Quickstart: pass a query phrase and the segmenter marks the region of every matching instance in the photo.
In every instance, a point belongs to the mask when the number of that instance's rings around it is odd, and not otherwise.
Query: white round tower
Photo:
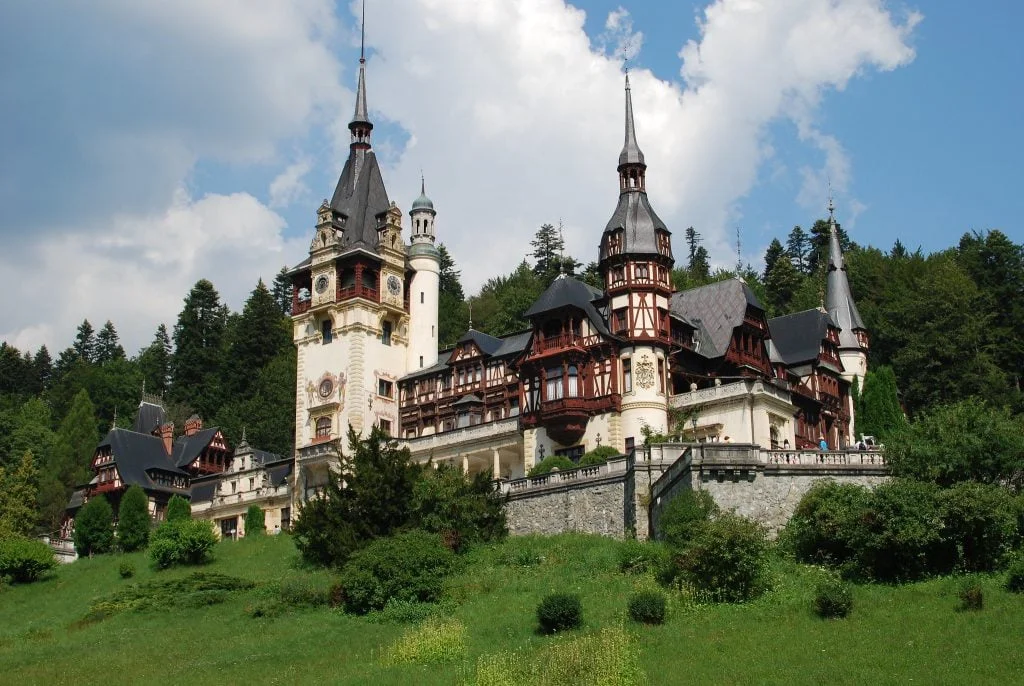
[[[438,358],[438,323],[440,256],[435,244],[435,230],[434,226],[436,215],[432,202],[425,194],[425,188],[421,179],[421,195],[414,201],[410,213],[412,227],[411,234],[411,244],[408,254],[410,266],[414,271],[410,285],[410,331],[407,366],[409,373],[433,366]]]

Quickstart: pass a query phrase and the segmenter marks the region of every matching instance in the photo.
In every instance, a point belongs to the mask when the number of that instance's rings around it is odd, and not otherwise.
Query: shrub
[[[818,583],[815,593],[814,608],[817,615],[823,618],[844,618],[851,612],[853,605],[852,589],[848,583],[834,576],[830,577]]]
[[[840,565],[853,558],[852,536],[866,505],[869,493],[864,487],[853,484],[841,484],[830,479],[816,482],[801,499],[793,515],[780,536],[781,545],[787,549],[799,560],[807,563]]]
[[[1024,593],[1024,557],[1017,557],[1008,567],[1005,586],[1008,591],[1016,593]]]
[[[133,552],[146,546],[149,538],[151,523],[148,507],[148,498],[142,488],[137,485],[131,485],[119,502],[117,538],[119,548],[126,552]]]
[[[279,587],[279,598],[282,603],[289,606],[310,607],[325,606],[331,604],[332,597],[333,581],[330,577],[322,574],[295,573],[281,579]]]
[[[680,492],[668,503],[661,513],[658,522],[658,537],[669,545],[671,549],[682,550],[692,540],[698,529],[720,510],[708,491],[696,491],[687,489]]]
[[[428,618],[422,625],[413,628],[403,634],[388,651],[387,662],[394,664],[441,664],[459,662],[465,658],[468,652],[467,643],[468,634],[466,628],[459,620],[452,618]]]
[[[372,621],[378,623],[392,622],[397,623],[417,623],[450,609],[444,607],[444,603],[426,603],[396,600],[390,600],[382,610],[370,612],[367,617]]]
[[[549,634],[582,626],[582,608],[580,600],[577,595],[566,593],[551,593],[544,597],[538,606],[536,613],[541,633]]]
[[[110,552],[114,544],[113,512],[109,504],[104,496],[100,495],[92,498],[79,510],[75,518],[74,533],[74,542],[77,553],[81,556],[90,556]]]
[[[658,591],[642,591],[632,595],[628,602],[628,615],[636,622],[648,624],[663,624],[666,613],[666,599],[664,594]]]
[[[965,482],[938,494],[939,504],[943,525],[942,534],[945,544],[945,554],[948,559],[943,566],[955,566],[964,571],[991,571],[999,566],[1016,541],[1018,533],[1016,503],[1007,490],[1000,486],[969,482]]]
[[[983,607],[983,591],[979,583],[975,581],[967,581],[960,588],[958,594],[960,601],[959,609],[962,611],[980,611]]]
[[[459,553],[475,543],[500,540],[508,534],[503,496],[492,486],[490,472],[481,472],[470,478],[460,469],[448,464],[439,464],[437,469],[426,469],[415,482],[412,499],[412,521],[416,528],[440,534],[449,548]]]
[[[175,494],[169,499],[166,512],[166,522],[172,522],[191,519],[191,507],[188,500],[179,495]]]
[[[866,508],[854,530],[851,544],[855,551],[855,570],[858,575],[884,581],[905,581],[919,579],[934,571],[942,556],[942,519],[937,500],[938,489],[933,484],[898,479],[881,485],[869,493]]]
[[[351,556],[342,573],[346,610],[359,614],[381,609],[391,600],[434,602],[441,596],[444,579],[455,565],[455,554],[443,546],[438,535],[415,530],[378,540]]]
[[[561,470],[561,471],[574,469],[578,466],[567,457],[560,455],[554,455],[546,458],[532,467],[528,473],[528,477],[535,477],[545,475],[551,472],[555,469]]]
[[[649,541],[644,542],[631,539],[627,539],[618,546],[618,567],[624,573],[640,574],[650,572],[658,572],[668,561],[668,551],[665,546],[657,542]]]
[[[262,508],[254,504],[247,509],[245,516],[245,533],[246,537],[266,534],[265,514]]]
[[[7,577],[17,583],[29,583],[35,581],[47,571],[57,566],[57,562],[50,547],[41,541],[17,537],[0,539],[0,578]]]
[[[135,573],[135,568],[133,564],[127,561],[122,561],[119,566],[118,570],[121,578],[125,579],[133,577]]]
[[[195,565],[207,562],[217,541],[210,522],[202,520],[188,520],[165,521],[153,534],[150,546],[150,556],[155,565],[160,568],[166,568],[175,565]]]
[[[578,465],[579,467],[587,466],[598,465],[606,463],[608,459],[616,457],[620,454],[618,450],[609,446],[600,446],[586,453],[581,458]]]
[[[758,524],[730,512],[720,514],[698,529],[688,547],[675,559],[684,580],[688,582],[701,594],[711,600],[721,602],[742,602],[760,596],[769,586],[768,564],[769,548],[765,532]]]

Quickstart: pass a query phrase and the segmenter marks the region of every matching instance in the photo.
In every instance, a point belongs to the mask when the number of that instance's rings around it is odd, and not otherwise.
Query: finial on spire
[[[834,206],[832,188],[830,180],[830,176],[827,180],[828,188],[828,204],[827,208],[829,213],[829,219],[830,223],[834,223]]]
[[[469,313],[469,329],[471,330],[473,329],[472,314],[472,298],[469,298],[467,301]]]
[[[564,265],[565,267],[564,252],[564,243],[563,222],[560,216],[559,221],[559,276],[565,276]]]
[[[241,442],[246,442],[246,427],[247,426],[243,425],[242,430]]]
[[[365,0],[362,1],[361,20],[361,34],[360,57],[360,64],[365,64]]]
[[[425,196],[425,179],[424,174],[422,168],[421,170],[421,194]]]

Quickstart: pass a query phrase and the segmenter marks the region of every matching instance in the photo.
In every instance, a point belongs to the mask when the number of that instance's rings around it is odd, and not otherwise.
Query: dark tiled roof
[[[769,319],[768,323],[774,347],[782,361],[788,366],[818,359],[822,340],[826,337],[827,327],[832,321],[827,313],[819,309],[813,309]]]
[[[139,407],[132,429],[135,433],[149,434],[167,421],[166,413],[163,407],[154,403],[143,401]]]
[[[286,459],[290,459],[274,453],[257,449],[252,449],[251,452],[256,463],[263,465],[269,464]]]
[[[340,239],[342,252],[361,248],[366,250],[375,251],[378,241],[378,217],[389,209],[390,204],[375,155],[372,150],[353,148],[346,162],[330,203],[331,208],[346,218]]]
[[[741,325],[748,305],[763,310],[763,307],[749,287],[741,280],[733,278],[673,294],[671,301],[671,310],[697,327],[698,354],[708,358],[722,357],[728,348],[734,329]]]
[[[176,475],[186,475],[165,452],[162,439],[151,435],[138,433],[124,429],[115,428],[110,431],[100,444],[100,448],[109,446],[121,480],[127,485],[138,485],[146,489],[174,492],[179,490],[156,484],[149,477],[146,471],[157,470]]]
[[[471,393],[464,396],[455,402],[454,401],[453,406],[468,405],[474,405],[481,404],[483,402],[479,396]]]
[[[216,492],[217,485],[217,481],[212,480],[199,483],[193,483],[191,487],[191,493],[190,498],[193,503],[200,502],[211,501]]]
[[[603,297],[603,293],[587,284],[572,277],[560,276],[553,281],[550,285],[523,315],[532,319],[542,314],[568,307],[572,307],[584,312],[597,330],[602,334],[607,336],[611,335],[603,318],[594,306],[594,301],[599,300]]]
[[[854,332],[854,330],[866,330],[853,298],[838,236],[838,228],[834,218],[830,218],[830,249],[826,293],[826,307],[835,325],[840,328],[840,348],[859,348],[860,344]]]
[[[473,342],[485,356],[491,356],[502,346],[502,339],[491,336],[473,329],[469,329],[459,340],[458,343]]]
[[[179,467],[186,467],[198,458],[202,451],[207,447],[218,431],[217,427],[200,430],[191,436],[181,436],[175,441],[174,448],[174,458],[175,464]]]
[[[636,191],[628,191],[620,194],[616,208],[606,227],[604,236],[601,242],[600,260],[604,260],[608,257],[607,246],[608,235],[621,228],[623,232],[622,254],[658,255],[656,229],[668,231],[664,223],[657,215],[651,206],[646,192]]]
[[[502,339],[502,345],[495,352],[493,357],[503,357],[520,353],[524,350],[532,335],[532,331],[528,331],[508,335]]]
[[[271,485],[276,487],[286,482],[292,473],[293,467],[292,460],[273,465],[267,469]]]

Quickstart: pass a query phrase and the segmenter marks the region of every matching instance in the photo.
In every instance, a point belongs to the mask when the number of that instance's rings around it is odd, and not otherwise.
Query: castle
[[[602,445],[623,455],[622,474],[635,468],[637,449],[652,432],[702,447],[699,458],[711,466],[714,454],[727,456],[731,475],[766,465],[866,464],[851,458],[853,408],[850,386],[866,374],[869,337],[851,294],[831,203],[826,306],[771,319],[748,285],[736,278],[676,293],[670,278],[674,263],[670,231],[656,213],[646,192],[646,161],[637,139],[628,74],[625,83],[624,143],[617,162],[619,200],[600,237],[599,269],[604,287],[599,290],[569,276],[559,276],[525,312],[531,328],[499,339],[470,328],[450,350],[438,351],[439,255],[436,245],[438,213],[422,186],[404,225],[402,210],[389,198],[371,142],[373,125],[368,114],[365,59],[361,57],[349,154],[331,199],[320,205],[308,257],[291,269],[293,338],[297,349],[294,456],[279,456],[255,450],[244,441],[232,452],[216,430],[203,430],[198,417],[176,443],[156,400],[144,400],[134,429],[112,429],[93,460],[94,480],[72,500],[67,527],[81,501],[101,491],[114,497],[134,482],[146,488],[156,520],[171,493],[190,495],[195,515],[216,521],[223,536],[240,535],[245,508],[256,503],[266,510],[270,529],[286,529],[303,502],[316,495],[340,464],[349,426],[365,437],[374,425],[393,435],[419,462],[452,463],[468,473],[488,471],[512,493],[531,487],[527,472],[545,456],[562,455],[574,460]],[[680,449],[658,469],[668,478],[673,464],[695,456]],[[614,481],[613,468],[579,473]],[[547,477],[532,485],[551,487]]]

